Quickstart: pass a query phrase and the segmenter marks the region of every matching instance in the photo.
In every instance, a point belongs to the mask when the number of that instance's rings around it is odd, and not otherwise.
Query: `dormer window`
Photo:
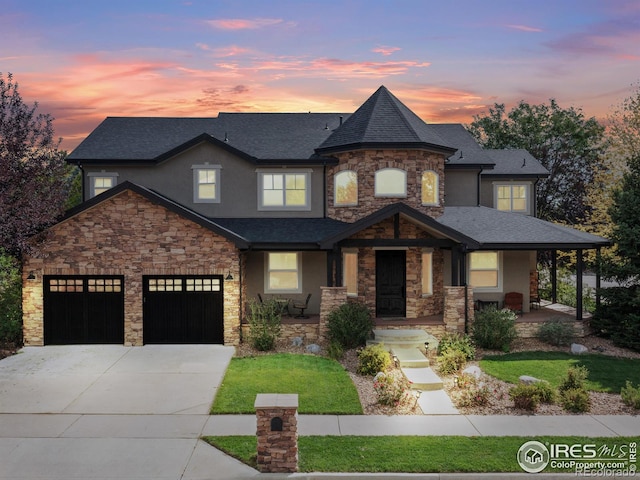
[[[422,201],[422,205],[439,205],[439,178],[437,173],[431,169],[427,171],[423,172],[421,181]]]
[[[90,194],[91,198],[92,198],[116,186],[118,173],[102,172],[92,172],[88,174],[90,181]]]
[[[222,167],[219,165],[206,165],[195,165],[192,167],[193,171],[194,185],[194,203],[220,203],[220,171]]]
[[[529,213],[528,196],[528,189],[527,185],[521,184],[496,184],[494,187],[495,201],[495,205],[498,210],[525,213]]]
[[[347,170],[336,173],[334,179],[335,188],[334,189],[334,204],[337,206],[354,206],[358,204],[358,196],[357,173],[351,170]]]
[[[407,176],[405,171],[397,168],[387,168],[376,171],[375,175],[375,197],[397,197],[406,198],[407,194]]]

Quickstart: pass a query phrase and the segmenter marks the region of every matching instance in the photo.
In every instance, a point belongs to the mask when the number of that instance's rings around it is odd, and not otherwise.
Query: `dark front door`
[[[209,343],[224,344],[222,276],[202,276],[198,275],[188,276],[176,275],[174,276],[144,276],[143,281],[144,302],[143,313],[143,337],[146,344],[155,343],[192,344]]]
[[[405,283],[406,271],[406,252],[398,250],[380,250],[376,252],[376,316],[381,317],[404,317],[406,314],[406,303],[405,299],[406,295]]]
[[[122,344],[124,340],[124,280],[122,276],[44,276],[44,344]]]

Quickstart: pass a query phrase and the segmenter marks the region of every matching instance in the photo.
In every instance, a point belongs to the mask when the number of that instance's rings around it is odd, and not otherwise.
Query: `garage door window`
[[[149,281],[149,292],[177,292],[182,291],[183,287],[182,286],[183,278],[150,278]]]
[[[121,279],[117,278],[110,279],[98,278],[89,278],[88,281],[88,292],[113,293],[118,293],[122,291],[122,284]]]
[[[186,278],[186,291],[205,292],[219,292],[221,289],[220,279],[216,278]]]
[[[67,279],[49,279],[49,291],[52,292],[66,293],[75,292],[80,293],[84,291],[84,284],[82,279],[65,278]]]

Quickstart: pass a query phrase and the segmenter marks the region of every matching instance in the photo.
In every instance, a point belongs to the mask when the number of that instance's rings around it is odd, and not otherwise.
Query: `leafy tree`
[[[58,149],[61,140],[54,141],[53,118],[48,114],[36,113],[38,105],[29,106],[22,99],[17,84],[10,73],[5,78],[0,72],[0,246],[9,254],[15,256],[29,248],[28,238],[52,223],[64,210],[70,186],[69,170],[64,161],[66,153]]]
[[[604,277],[618,282],[621,286],[602,289],[603,302],[591,324],[599,333],[609,336],[619,345],[640,350],[640,119],[640,86],[633,95],[624,101],[614,116],[611,131],[612,144],[616,150],[626,161],[626,167],[618,186],[612,193],[613,203],[608,211],[612,222],[611,237],[615,244],[613,257],[603,260],[602,270]]]
[[[586,119],[580,109],[562,109],[555,100],[551,99],[549,104],[532,105],[522,101],[507,114],[504,104],[495,104],[486,115],[476,115],[468,130],[485,148],[522,148],[527,150],[550,171],[549,177],[539,182],[537,192],[538,215],[543,219],[572,224],[581,222],[588,210],[586,198],[586,188],[592,181],[602,153],[604,149],[604,127],[593,118]]]

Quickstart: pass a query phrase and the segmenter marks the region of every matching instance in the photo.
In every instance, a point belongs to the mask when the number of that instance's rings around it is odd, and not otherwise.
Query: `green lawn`
[[[640,383],[640,360],[634,359],[627,359],[595,354],[572,355],[564,352],[536,352],[520,352],[503,355],[489,356],[484,357],[479,363],[482,370],[488,374],[501,380],[516,384],[521,375],[528,375],[548,381],[552,386],[557,387],[571,365],[584,365],[589,371],[586,385],[589,390],[619,394],[627,379],[636,384]]]
[[[521,445],[533,439],[528,437],[390,436],[365,437],[361,436],[299,436],[299,471],[304,472],[395,472],[399,473],[460,472],[484,473],[489,472],[523,472],[517,462],[516,455]],[[217,436],[204,438],[208,443],[255,468],[256,436]],[[598,445],[637,442],[636,437],[596,438],[572,437],[535,437],[540,442],[575,444],[594,443]],[[553,473],[564,471],[555,469]]]
[[[312,355],[286,354],[274,354],[261,356],[232,358],[211,410],[211,414],[255,414],[254,404],[257,393],[296,393],[300,396],[298,412],[302,414],[363,414],[357,391],[348,374],[340,364],[334,360]]]

